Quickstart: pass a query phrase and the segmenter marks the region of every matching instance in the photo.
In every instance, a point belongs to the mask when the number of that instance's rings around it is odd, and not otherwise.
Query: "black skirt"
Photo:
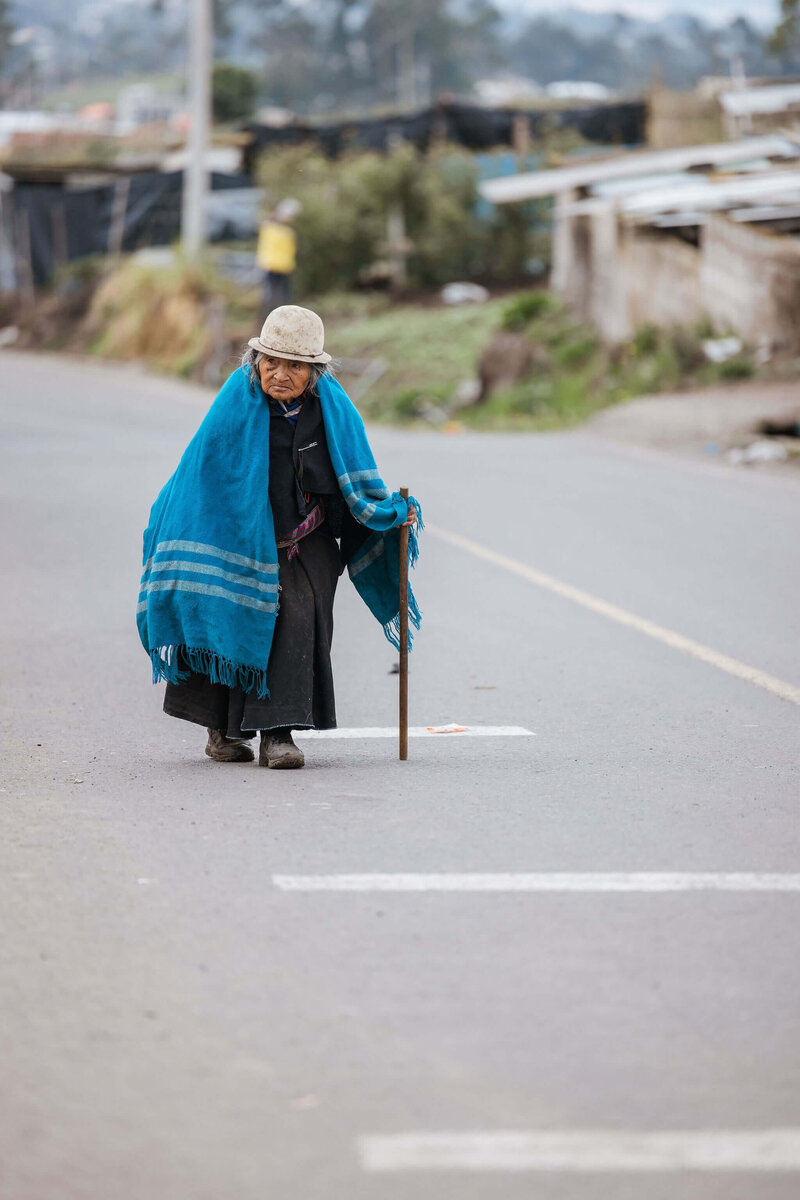
[[[343,568],[339,547],[326,521],[298,543],[298,554],[289,559],[287,549],[279,549],[279,609],[267,668],[268,699],[259,699],[255,693],[245,693],[240,686],[233,688],[211,682],[205,675],[194,674],[181,685],[167,684],[163,710],[169,715],[224,732],[231,738],[252,737],[257,730],[279,728],[336,728],[333,679],[330,656],[333,631],[333,607],[336,585]]]

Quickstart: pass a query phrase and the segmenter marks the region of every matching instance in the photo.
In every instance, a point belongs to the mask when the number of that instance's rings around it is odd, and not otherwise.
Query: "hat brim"
[[[248,346],[260,352],[268,355],[272,357],[277,357],[292,361],[299,361],[307,363],[322,364],[326,364],[332,361],[332,356],[324,351],[318,355],[312,356],[304,355],[297,353],[290,353],[279,351],[267,346],[258,338],[251,338],[248,342]]]

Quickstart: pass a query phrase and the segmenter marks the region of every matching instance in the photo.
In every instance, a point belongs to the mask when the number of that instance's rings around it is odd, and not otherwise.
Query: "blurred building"
[[[186,158],[182,135],[165,123],[143,126],[124,137],[110,131],[108,106],[93,106],[82,120],[42,114],[0,114],[0,290],[31,289],[48,281],[59,266],[92,255],[110,255],[174,243],[180,237],[183,178]],[[238,240],[256,237],[260,192],[241,168],[243,139],[234,136],[230,145],[209,145],[205,160],[211,183],[205,199],[206,232],[210,241]]]
[[[553,100],[565,102],[604,103],[613,100],[613,93],[607,86],[594,82],[575,80],[554,81],[545,88],[546,96]]]
[[[116,102],[116,131],[122,136],[146,125],[159,124],[169,124],[177,120],[185,109],[186,100],[177,94],[165,93],[146,83],[138,83],[125,88],[119,95]]]
[[[757,133],[768,133],[797,124],[800,128],[800,84],[795,82],[763,86],[749,86],[723,92],[719,97],[726,135],[732,139]]]
[[[61,131],[73,131],[79,127],[79,120],[73,116],[26,110],[0,110],[0,159],[17,135],[34,135],[49,134]]]
[[[486,199],[496,204],[520,202],[547,196],[556,197],[552,286],[581,318],[594,324],[608,343],[628,342],[640,324],[688,326],[705,318],[753,343],[800,352],[800,142],[775,136],[660,152],[635,152],[565,168],[486,181],[480,189]]]
[[[648,144],[658,150],[700,144],[724,138],[737,139],[758,134],[766,134],[800,127],[800,80],[776,80],[726,76],[704,78],[693,91],[676,91],[657,84],[651,88],[648,104]]]
[[[532,81],[519,76],[505,74],[499,77],[480,79],[473,86],[473,94],[479,103],[488,107],[513,107],[525,103],[535,103],[541,100],[544,93],[543,89]]]

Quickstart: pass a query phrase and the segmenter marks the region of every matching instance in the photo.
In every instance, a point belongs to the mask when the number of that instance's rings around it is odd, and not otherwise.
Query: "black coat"
[[[276,538],[281,539],[287,536],[304,520],[311,508],[321,499],[325,510],[325,519],[334,537],[341,539],[340,548],[345,565],[371,532],[353,519],[342,497],[329,455],[320,401],[316,392],[311,392],[304,401],[295,425],[286,418],[280,405],[270,398],[270,433],[269,498],[273,513]]]

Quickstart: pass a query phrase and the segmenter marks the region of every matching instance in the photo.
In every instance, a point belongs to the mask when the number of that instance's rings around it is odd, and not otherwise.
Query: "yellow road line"
[[[461,535],[445,530],[426,522],[426,532],[477,557],[494,564],[538,586],[619,624],[632,629],[676,650],[691,656],[732,676],[752,684],[800,707],[800,688],[759,669],[748,665],[685,636],[670,630],[569,584],[526,565]]]

